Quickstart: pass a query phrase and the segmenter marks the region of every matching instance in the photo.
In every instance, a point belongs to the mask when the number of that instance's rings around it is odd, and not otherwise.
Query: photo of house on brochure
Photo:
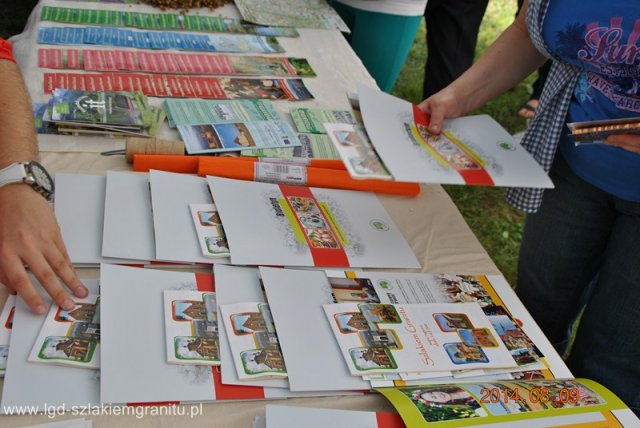
[[[34,410],[40,412],[46,412],[49,406],[92,406],[99,405],[100,375],[97,370],[91,370],[81,367],[31,363],[28,359],[48,314],[40,315],[34,314],[22,299],[16,299],[16,303],[7,366],[1,400],[0,408],[7,409],[11,406],[33,406]],[[95,295],[99,292],[97,280],[89,279],[81,280],[91,294]],[[32,278],[38,290],[42,290],[44,302],[48,307],[51,303],[51,299],[44,291],[36,279]],[[25,388],[25,385],[37,385],[37,387]]]
[[[164,290],[164,309],[167,361],[174,364],[220,365],[218,333],[218,322],[215,293],[189,290]]]
[[[215,204],[190,204],[190,209],[202,254],[205,257],[217,258],[222,257],[227,257],[230,255],[226,236]]]
[[[96,369],[100,367],[100,298],[96,295],[90,295],[84,298],[74,298],[74,306],[72,310],[64,310],[56,304],[52,305],[36,340],[29,358],[30,362],[57,364]]]
[[[361,111],[366,130],[377,153],[388,170],[395,180],[408,182],[517,187],[552,188],[553,184],[541,167],[497,122],[487,115],[468,116],[445,121],[440,136],[428,133],[429,117],[413,104],[364,85],[358,85],[358,92]]]
[[[372,373],[414,373],[449,370],[465,370],[477,368],[505,368],[516,367],[516,363],[502,342],[479,306],[475,303],[455,304],[424,304],[400,305],[373,303],[340,303],[322,305],[351,373],[356,376]]]
[[[420,266],[409,245],[375,195],[370,193],[330,189],[325,189],[208,177],[209,186],[224,225],[233,264],[260,265],[274,265],[332,267],[336,266],[414,268]]]
[[[9,346],[13,320],[15,310],[16,294],[9,294],[6,300],[3,308],[0,314],[0,377],[4,376],[7,365],[7,361],[9,353]]]
[[[239,380],[245,379],[280,377],[286,377],[286,369],[275,328],[269,307],[267,303],[247,302],[220,306],[221,314],[233,355],[233,359]]]

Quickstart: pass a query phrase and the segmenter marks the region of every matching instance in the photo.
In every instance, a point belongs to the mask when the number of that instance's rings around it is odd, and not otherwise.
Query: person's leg
[[[578,331],[568,361],[569,368],[576,377],[585,377],[596,381],[608,387],[640,416],[640,226],[640,203],[634,203],[618,200],[616,206],[618,213],[605,253],[605,258],[598,277],[579,324]]]
[[[423,98],[427,98],[445,87],[458,77],[472,65],[474,57],[479,27],[489,0],[428,0],[425,15],[427,31],[427,46],[428,54],[425,69],[423,92]]]
[[[566,342],[568,328],[580,310],[580,297],[600,268],[604,252],[615,218],[614,198],[585,182],[573,174],[559,153],[550,174],[556,188],[545,191],[542,206],[538,212],[527,216],[519,257],[517,294],[550,341],[562,352]]]
[[[355,18],[350,41],[352,47],[380,88],[387,93],[391,91],[405,62],[413,43],[422,18],[421,16],[403,16],[377,13],[354,9]]]

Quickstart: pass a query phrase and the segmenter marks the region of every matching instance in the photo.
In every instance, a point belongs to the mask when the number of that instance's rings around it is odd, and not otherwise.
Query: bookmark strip
[[[38,64],[40,68],[63,69],[108,72],[130,71],[135,72],[156,73],[234,75],[286,77],[315,77],[316,74],[306,59],[298,58],[213,54],[199,54],[168,52],[108,50],[41,48],[38,52]]]
[[[116,27],[127,27],[148,30],[180,30],[213,33],[226,33],[245,34],[276,37],[298,37],[299,34],[295,28],[263,26],[247,23],[237,19],[226,18],[218,16],[188,15],[169,13],[153,13],[131,12],[110,10],[70,8],[45,6],[41,10],[40,20],[61,23],[87,25],[100,25]]]
[[[97,91],[139,91],[148,96],[167,98],[239,99],[261,99],[299,101],[313,99],[313,95],[309,92],[301,79],[239,79],[199,76],[121,73],[83,74],[85,73],[44,73],[44,92],[49,93],[58,88],[63,89]]]

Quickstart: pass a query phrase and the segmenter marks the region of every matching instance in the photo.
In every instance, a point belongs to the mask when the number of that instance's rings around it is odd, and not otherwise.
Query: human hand
[[[621,148],[628,151],[640,154],[640,135],[628,134],[622,134],[618,135],[611,135],[606,138],[604,142],[605,144]]]
[[[456,95],[456,91],[452,86],[448,86],[420,103],[417,107],[430,116],[428,131],[434,134],[438,134],[441,132],[444,119],[449,118],[458,117],[465,113],[465,109],[460,100],[461,98]]]
[[[0,281],[11,291],[16,291],[24,300],[35,314],[44,314],[47,310],[43,300],[30,280],[25,267],[26,265],[57,304],[66,310],[72,309],[74,305],[61,283],[60,278],[77,297],[84,297],[89,293],[77,277],[61,237],[60,230],[52,210],[44,198],[28,186],[23,184],[12,184],[0,188]]]

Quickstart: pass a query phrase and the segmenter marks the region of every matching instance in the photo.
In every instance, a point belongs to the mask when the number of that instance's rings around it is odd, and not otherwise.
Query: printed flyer
[[[287,374],[284,360],[268,303],[248,302],[234,304],[221,305],[220,310],[233,356],[233,360],[239,380],[278,378],[285,378]]]
[[[230,123],[195,125],[178,125],[177,128],[184,143],[188,154],[199,154],[246,150],[251,149],[278,147],[291,147],[301,145],[291,126],[285,121],[273,120],[271,121],[261,121],[238,123]]]
[[[56,364],[95,369],[100,367],[100,297],[95,295],[90,295],[84,298],[74,298],[74,307],[70,310],[64,310],[56,304],[52,305],[36,340],[28,360],[34,362]]]
[[[209,186],[224,225],[233,264],[256,265],[312,266],[321,267],[344,266],[367,267],[420,267],[418,262],[409,245],[375,195],[365,192],[325,189],[208,177]]]
[[[458,304],[426,304],[398,305],[374,303],[340,303],[322,305],[352,375],[357,376],[372,373],[415,373],[450,370],[469,370],[479,368],[504,368],[515,367],[516,363],[504,345],[499,340],[496,332],[478,305],[474,303]]]
[[[334,9],[324,0],[299,0],[294,3],[283,0],[236,0],[235,4],[239,10],[244,20],[258,24],[300,28],[336,29],[346,33],[350,32],[348,27]]]
[[[584,379],[569,379],[563,380],[491,381],[493,382],[430,385],[402,388],[382,388],[376,389],[393,404],[408,427],[428,427],[432,426],[445,427],[484,426],[495,423],[500,425],[523,424],[518,426],[586,426],[615,428],[636,426],[640,422],[620,399],[598,383]]]
[[[291,148],[278,148],[250,150],[243,150],[240,152],[241,156],[264,157],[269,158],[292,159],[290,160],[323,159],[336,160],[341,158],[335,149],[328,136],[323,134],[298,134],[298,138],[301,144],[300,146]]]
[[[0,377],[4,376],[7,365],[7,361],[9,353],[9,346],[15,308],[16,296],[15,294],[9,294],[6,300],[3,308],[0,314]]]
[[[218,330],[219,326],[218,322],[215,293],[192,290],[164,290],[164,313],[167,359],[168,363],[183,364],[208,365],[220,365]]]
[[[42,68],[59,69],[69,69],[89,71],[108,72],[126,71],[152,73],[203,74],[253,76],[288,77],[315,77],[315,73],[306,59],[302,58],[295,58],[242,55],[232,55],[193,53],[114,50],[41,48],[38,52],[38,66]]]
[[[497,122],[487,115],[468,116],[445,121],[443,131],[439,136],[428,133],[429,117],[413,104],[364,85],[358,85],[358,92],[361,111],[367,133],[378,155],[395,180],[410,182],[492,186],[552,188],[553,184],[542,168]]]
[[[276,120],[280,120],[280,117],[275,110],[271,101],[265,100],[215,100],[187,99],[166,99],[164,103],[170,128],[174,128],[178,125],[196,125],[230,123],[259,121]]]
[[[324,129],[324,123],[341,123],[354,125],[357,123],[355,118],[353,112],[344,110],[318,109],[314,108],[297,108],[289,110],[298,132],[302,133],[325,134],[328,132]]]

